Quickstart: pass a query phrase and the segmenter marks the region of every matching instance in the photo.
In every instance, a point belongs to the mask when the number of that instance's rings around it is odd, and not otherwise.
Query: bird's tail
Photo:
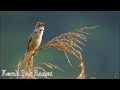
[[[33,65],[33,52],[26,52],[25,55],[24,59],[22,63],[23,70],[24,69],[34,66]]]

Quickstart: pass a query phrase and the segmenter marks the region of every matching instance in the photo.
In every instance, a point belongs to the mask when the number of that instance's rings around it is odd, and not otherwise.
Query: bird
[[[30,36],[28,41],[27,50],[26,49],[27,53],[26,51],[27,55],[27,59],[26,57],[27,61],[27,64],[30,68],[33,64],[33,55],[38,48],[39,48],[41,44],[44,31],[44,23],[40,22],[37,22],[36,26],[35,26],[34,30]]]

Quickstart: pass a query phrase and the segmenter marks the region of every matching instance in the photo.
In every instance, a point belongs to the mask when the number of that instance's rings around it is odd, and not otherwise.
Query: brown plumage
[[[23,67],[29,66],[27,67],[31,67],[33,64],[33,56],[34,52],[38,49],[42,41],[42,37],[44,32],[44,23],[38,22],[35,27],[33,33],[30,35],[28,43],[27,50],[25,57],[25,61],[24,59],[25,63],[24,62],[25,66]]]

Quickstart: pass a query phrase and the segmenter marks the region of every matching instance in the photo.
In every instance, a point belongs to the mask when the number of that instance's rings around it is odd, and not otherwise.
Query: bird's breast
[[[33,49],[33,51],[37,49],[40,45],[42,40],[42,36],[38,35],[34,35],[36,36],[33,36],[32,40],[29,46],[32,51]]]

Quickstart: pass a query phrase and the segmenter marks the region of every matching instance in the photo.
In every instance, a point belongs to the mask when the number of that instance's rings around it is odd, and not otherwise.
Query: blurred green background
[[[120,12],[118,11],[0,11],[0,63],[0,67],[1,69],[5,69],[8,71],[14,71],[19,60],[19,59],[24,57],[24,53],[25,53],[29,36],[32,32],[34,28],[35,25],[38,21],[45,22],[45,30],[43,38],[42,45],[46,43],[50,40],[63,33],[69,32],[84,26],[99,26],[99,27],[93,30],[88,31],[91,35],[87,35],[88,39],[88,41],[84,44],[88,45],[85,47],[81,46],[84,50],[83,54],[84,58],[85,68],[87,78],[94,77],[98,78],[99,79],[113,79],[114,77],[114,73],[119,72],[119,59],[119,41],[120,19]],[[73,67],[70,66],[67,61],[63,53],[63,52],[55,50],[56,49],[48,49],[40,53],[35,57],[35,61],[34,65],[38,66],[40,63],[45,62],[49,62],[57,65],[66,71],[64,73],[58,70],[53,70],[53,77],[49,77],[52,78],[62,78],[66,79],[75,78],[79,75],[79,60],[78,60],[73,56],[69,55],[72,63]],[[0,77],[1,78],[11,78],[9,77]],[[48,71],[52,71],[49,68]]]

